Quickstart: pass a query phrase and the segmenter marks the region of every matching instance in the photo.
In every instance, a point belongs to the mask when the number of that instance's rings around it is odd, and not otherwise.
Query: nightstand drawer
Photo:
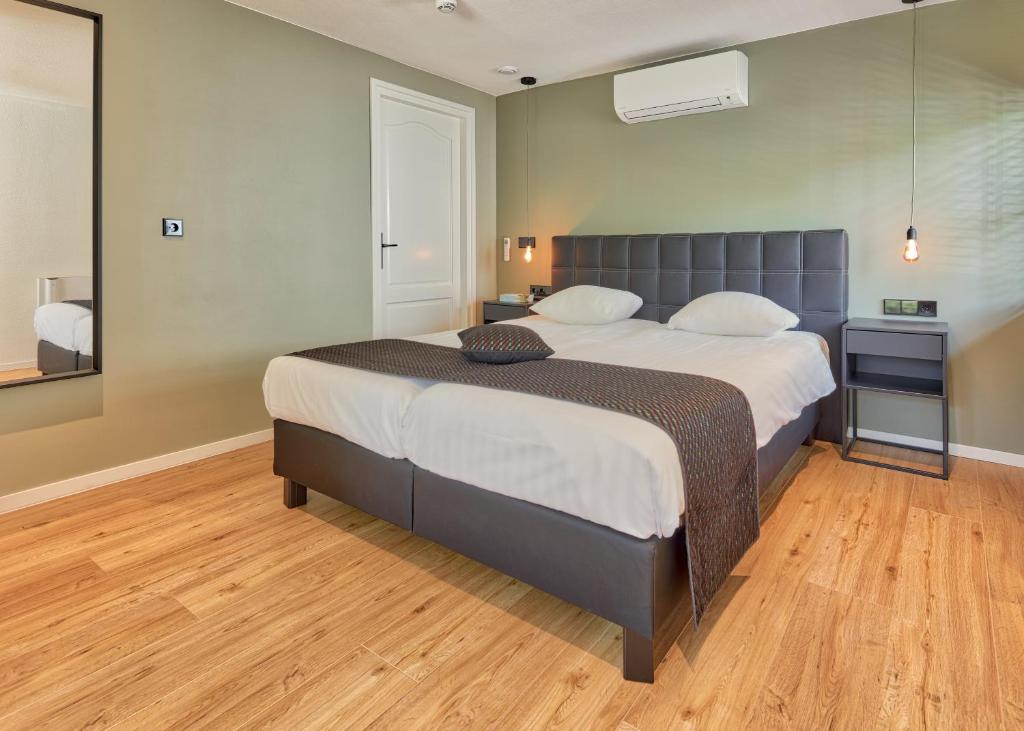
[[[524,305],[509,305],[486,303],[484,305],[484,320],[495,322],[526,317],[529,313],[529,308]]]
[[[850,354],[861,354],[942,361],[943,356],[943,336],[936,335],[881,332],[861,330],[847,330],[846,351]]]

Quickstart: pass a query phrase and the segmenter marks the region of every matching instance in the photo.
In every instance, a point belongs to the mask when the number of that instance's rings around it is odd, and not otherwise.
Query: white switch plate
[[[511,237],[503,237],[503,259],[505,262],[509,262],[511,258]]]

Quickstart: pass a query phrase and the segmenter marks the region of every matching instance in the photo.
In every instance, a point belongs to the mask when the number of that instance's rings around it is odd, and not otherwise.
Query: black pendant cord
[[[918,33],[918,6],[916,1],[913,6],[913,30],[912,53],[912,182],[910,223],[911,229],[915,228],[917,165],[917,55]]]
[[[527,236],[532,235],[530,204],[530,124],[531,116],[530,112],[531,92],[533,86],[537,83],[537,78],[530,76],[525,76],[520,79],[520,83],[526,87],[525,98],[525,150],[526,154],[525,169],[525,173]]]
[[[526,206],[527,230],[527,236],[532,235],[530,208],[530,105],[530,87],[527,87],[525,101],[526,113],[526,122],[525,126],[526,132],[525,150],[526,154],[525,168]]]

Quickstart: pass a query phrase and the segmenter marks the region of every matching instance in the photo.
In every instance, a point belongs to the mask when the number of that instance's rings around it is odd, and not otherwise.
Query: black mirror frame
[[[102,48],[103,18],[100,14],[48,0],[15,0],[23,3],[73,15],[92,21],[94,28],[93,59],[93,91],[92,230],[93,288],[93,368],[86,370],[42,376],[0,383],[0,390],[12,387],[92,376],[101,374],[103,365],[102,316],[102,197],[101,189],[102,179]]]

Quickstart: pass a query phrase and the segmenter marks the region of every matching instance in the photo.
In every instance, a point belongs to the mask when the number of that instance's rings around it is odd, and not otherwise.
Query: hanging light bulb
[[[525,76],[520,79],[521,84],[526,87],[525,98],[525,114],[526,118],[525,129],[525,195],[527,236],[519,238],[519,244],[521,248],[525,248],[524,259],[525,263],[531,263],[533,259],[533,249],[536,245],[536,239],[532,235],[530,209],[530,90],[537,82],[537,78],[530,76]]]
[[[910,207],[910,226],[907,232],[907,239],[903,251],[902,257],[905,262],[912,263],[918,261],[920,256],[918,242],[918,234],[914,224],[915,218],[917,167],[917,49],[918,27],[917,4],[920,0],[901,0],[905,4],[913,4],[912,74],[912,185]]]
[[[903,255],[904,261],[911,263],[916,262],[919,258],[919,253],[917,237],[917,231],[915,227],[911,226],[907,232],[907,240],[904,248]]]

